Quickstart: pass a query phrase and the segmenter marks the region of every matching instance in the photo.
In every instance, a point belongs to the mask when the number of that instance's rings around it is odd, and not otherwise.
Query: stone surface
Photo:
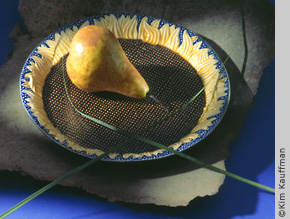
[[[15,42],[13,52],[9,60],[0,69],[0,74],[5,76],[0,78],[0,102],[1,106],[0,117],[0,170],[19,171],[24,174],[28,174],[38,179],[51,181],[89,160],[64,149],[44,136],[32,122],[22,106],[19,91],[19,78],[22,67],[30,53],[44,38],[56,29],[71,21],[97,14],[119,12],[141,13],[147,15],[165,19],[188,28],[201,35],[216,51],[222,60],[226,60],[227,54],[233,51],[226,65],[231,81],[231,101],[226,114],[219,126],[203,141],[185,152],[195,157],[218,166],[224,169],[224,160],[228,155],[228,144],[234,140],[238,133],[247,111],[251,107],[253,95],[258,87],[259,78],[263,69],[274,56],[274,27],[273,8],[265,1],[244,1],[245,23],[245,33],[248,44],[248,55],[244,58],[244,47],[241,26],[240,8],[236,1],[224,1],[218,4],[213,1],[158,1],[150,0],[145,2],[137,1],[78,1],[34,0],[30,1],[22,0],[19,9],[21,16],[29,34],[17,26],[11,35]],[[185,206],[195,197],[215,194],[223,182],[224,176],[200,167],[176,156],[147,162],[127,163],[121,163],[99,162],[94,165],[61,183],[61,185],[81,188],[90,193],[96,194],[109,200],[172,206]],[[244,63],[246,67],[242,73]]]

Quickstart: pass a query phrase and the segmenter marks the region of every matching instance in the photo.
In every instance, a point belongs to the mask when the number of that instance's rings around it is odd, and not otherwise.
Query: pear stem
[[[156,103],[160,104],[160,106],[168,112],[169,112],[168,107],[164,104],[158,99],[153,95],[149,93],[148,92],[147,96],[154,100]]]

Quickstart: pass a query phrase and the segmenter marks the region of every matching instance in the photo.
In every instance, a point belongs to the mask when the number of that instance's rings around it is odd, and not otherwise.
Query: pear
[[[68,75],[73,84],[77,86],[80,89],[89,92],[109,91],[118,93],[129,97],[138,98],[145,98],[149,90],[147,83],[134,66],[130,63],[121,46],[113,33],[107,29],[100,26],[91,25],[82,28],[74,35],[70,47],[70,51],[66,63],[66,67]]]

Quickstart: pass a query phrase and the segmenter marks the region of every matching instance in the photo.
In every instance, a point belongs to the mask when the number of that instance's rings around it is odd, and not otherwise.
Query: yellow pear
[[[134,66],[130,63],[121,46],[113,33],[107,29],[100,26],[91,25],[82,28],[76,33],[72,40],[70,48],[70,52],[67,59],[66,66],[68,75],[72,82],[74,84],[79,88],[85,91],[89,92],[110,91],[119,93],[123,95],[135,98],[145,98],[149,90],[147,83]]]

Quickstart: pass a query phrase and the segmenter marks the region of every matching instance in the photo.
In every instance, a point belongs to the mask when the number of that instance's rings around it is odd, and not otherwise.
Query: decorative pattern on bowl
[[[142,15],[126,14],[109,14],[95,16],[74,22],[61,28],[50,35],[39,44],[30,55],[26,61],[22,70],[20,80],[20,91],[23,104],[29,115],[35,124],[49,137],[55,142],[71,151],[87,157],[93,158],[103,153],[101,150],[84,148],[69,139],[57,129],[56,129],[48,118],[44,109],[42,93],[45,80],[52,66],[58,63],[63,56],[69,53],[70,44],[75,33],[81,28],[88,25],[98,25],[106,27],[114,33],[117,38],[128,39],[137,39],[150,44],[163,46],[178,54],[190,63],[195,68],[205,87],[206,104],[198,123],[189,134],[170,146],[172,148],[178,151],[182,151],[196,144],[206,137],[219,123],[226,111],[230,97],[230,85],[228,76],[226,70],[223,66],[221,61],[215,52],[203,39],[193,32],[187,29],[164,20]],[[126,154],[111,154],[103,159],[109,161],[136,161],[153,159],[165,157],[171,155],[171,153],[158,148],[157,151],[139,154],[130,153]]]

